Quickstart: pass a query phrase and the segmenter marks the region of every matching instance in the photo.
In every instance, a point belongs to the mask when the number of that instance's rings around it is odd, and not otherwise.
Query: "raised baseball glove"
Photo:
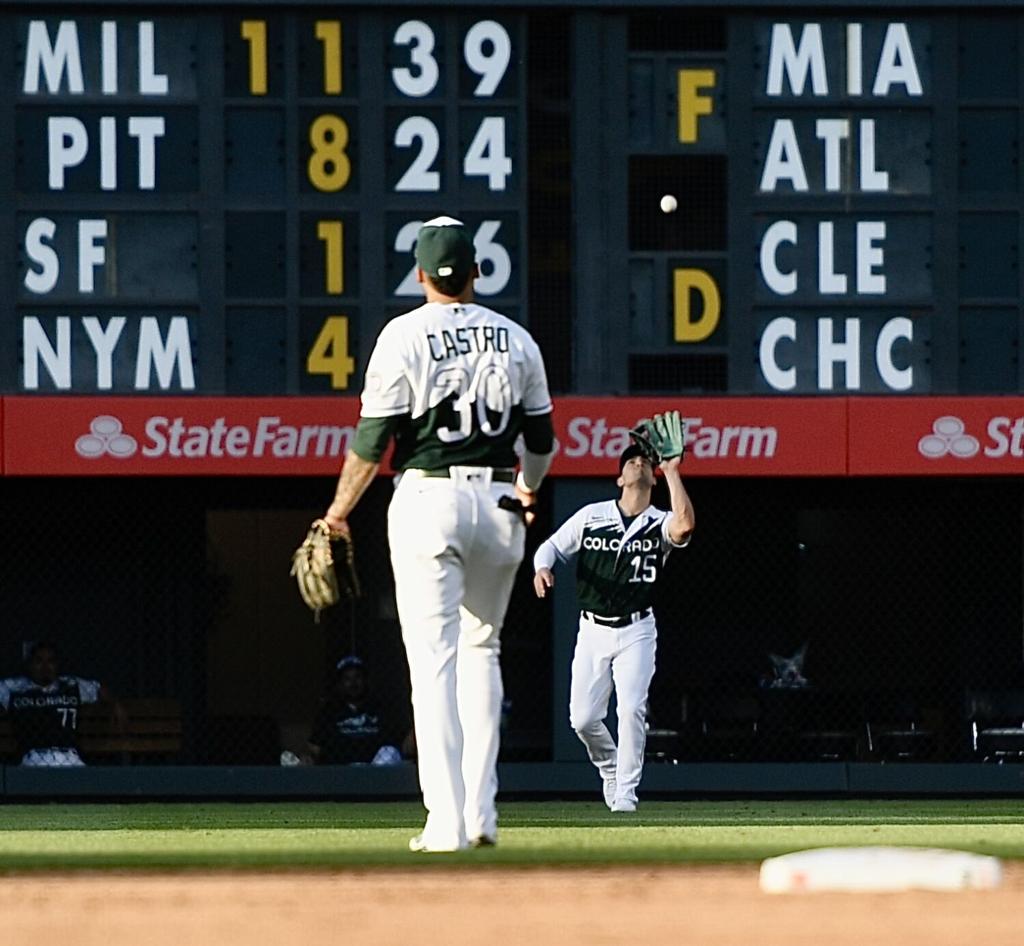
[[[311,525],[304,540],[292,555],[291,575],[296,578],[299,591],[304,602],[314,613],[315,620],[319,622],[320,611],[335,604],[343,598],[360,597],[359,581],[354,568],[354,553],[351,537],[347,534],[332,533],[328,523],[322,519],[317,519]]]
[[[678,411],[674,410],[655,415],[652,424],[654,435],[652,439],[655,447],[663,459],[682,458],[685,447],[685,429]]]
[[[661,461],[661,455],[656,445],[656,434],[653,419],[645,418],[637,423],[636,427],[629,431],[630,436],[634,442],[640,449],[644,457],[649,460],[652,466],[657,466]]]
[[[653,419],[642,419],[629,434],[653,465],[659,464],[662,460],[682,457],[685,447],[685,431],[678,411],[671,411],[661,414],[656,414]]]

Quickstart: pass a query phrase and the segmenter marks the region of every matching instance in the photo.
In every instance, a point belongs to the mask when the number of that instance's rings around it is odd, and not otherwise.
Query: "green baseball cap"
[[[471,273],[476,260],[475,249],[471,238],[461,221],[447,216],[440,216],[424,223],[418,232],[415,256],[418,265],[431,279],[455,277],[456,281],[465,281]]]

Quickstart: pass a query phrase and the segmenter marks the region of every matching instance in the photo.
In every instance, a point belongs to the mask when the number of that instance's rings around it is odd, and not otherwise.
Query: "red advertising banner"
[[[686,423],[685,476],[718,476],[845,475],[847,451],[846,408],[844,398],[740,398],[677,399],[663,398],[562,398],[555,401],[555,426],[560,448],[551,471],[557,475],[612,475],[617,472],[617,459],[629,442],[628,431],[638,420],[666,410],[678,410]]]
[[[358,419],[359,398],[81,398],[13,397],[4,399],[4,472],[9,475],[273,475],[337,473]]]
[[[1024,474],[1024,398],[921,397],[917,398],[849,398],[849,470],[852,475],[927,475]]]
[[[628,431],[640,418],[677,408],[687,421],[686,476],[1013,475],[1024,473],[1024,398],[892,398],[605,398],[556,398],[554,420],[559,446],[552,473],[563,476],[611,476],[617,471],[617,458],[628,442]],[[0,464],[7,475],[334,475],[351,440],[358,420],[359,399],[352,397],[294,398],[102,398],[12,397],[0,399]]]
[[[85,398],[13,397],[3,399],[4,473],[12,475],[311,475],[336,473],[358,420],[358,398]],[[701,399],[629,398],[557,398],[554,419],[559,448],[552,473],[567,476],[614,475],[618,456],[628,443],[628,431],[640,418],[677,408],[687,421],[686,475],[776,476],[783,475],[845,475],[847,454],[846,403],[844,399],[797,398]]]

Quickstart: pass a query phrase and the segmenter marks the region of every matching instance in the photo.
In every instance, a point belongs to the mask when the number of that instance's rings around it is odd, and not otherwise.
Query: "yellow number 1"
[[[342,94],[342,40],[341,23],[335,20],[318,20],[315,25],[315,35],[324,45],[324,94]]]
[[[343,221],[321,221],[317,222],[317,237],[325,243],[325,260],[326,290],[327,294],[340,295],[344,293],[344,242]]]
[[[241,24],[241,35],[249,44],[249,81],[250,95],[267,95],[267,33],[265,20],[244,20]]]
[[[306,367],[308,374],[326,374],[331,376],[331,386],[335,389],[347,389],[349,379],[355,370],[355,361],[349,354],[349,319],[344,316],[329,316],[325,320],[317,337],[308,353]]]

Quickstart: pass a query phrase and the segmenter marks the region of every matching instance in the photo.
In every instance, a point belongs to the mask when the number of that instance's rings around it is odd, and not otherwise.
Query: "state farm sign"
[[[13,474],[277,474],[336,473],[352,438],[358,418],[357,398],[267,399],[5,398],[9,412],[5,419],[4,441],[15,448],[4,471]]]
[[[672,409],[679,410],[686,425],[685,475],[841,475],[846,473],[846,414],[843,399],[783,399],[761,398],[740,399],[604,398],[596,399],[568,398],[555,401],[555,427],[561,446],[552,468],[556,475],[615,475],[618,457],[629,443],[629,431],[641,418]]]
[[[850,472],[855,475],[978,474],[1019,474],[1024,472],[1024,399],[1020,398],[900,398],[895,406],[886,398],[850,398]]]
[[[357,398],[11,398],[3,400],[5,473],[17,475],[195,474],[280,475],[335,474],[353,438],[360,406]],[[846,408],[843,399],[708,399],[568,398],[556,400],[554,420],[559,447],[551,472],[559,476],[615,476],[618,457],[629,442],[629,431],[640,419],[668,409],[679,409],[687,423],[686,475],[843,475],[846,471]]]

